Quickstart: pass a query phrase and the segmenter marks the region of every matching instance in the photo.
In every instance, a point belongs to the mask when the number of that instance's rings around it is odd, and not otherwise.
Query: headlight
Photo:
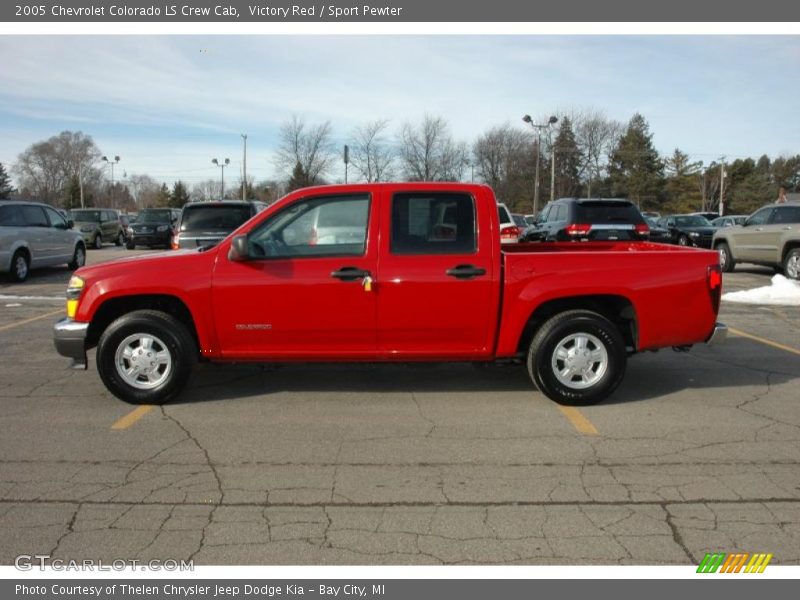
[[[690,232],[689,235],[694,238],[698,237],[701,235],[697,232]]]
[[[67,301],[66,305],[67,318],[74,318],[77,312],[80,296],[84,288],[85,282],[81,277],[74,275],[70,278],[66,294]]]
[[[85,233],[87,232],[91,232],[95,229],[94,228],[93,226],[81,226],[80,231]]]
[[[162,225],[157,227],[157,232],[164,232],[169,230],[169,226],[167,225]]]

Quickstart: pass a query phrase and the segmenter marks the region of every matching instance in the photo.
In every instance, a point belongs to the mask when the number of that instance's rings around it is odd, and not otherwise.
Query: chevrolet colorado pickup
[[[717,252],[639,242],[501,244],[497,202],[489,186],[469,184],[406,183],[326,186],[295,191],[249,220],[216,246],[134,257],[78,269],[67,290],[67,317],[55,324],[54,337],[58,352],[73,359],[73,367],[87,368],[87,350],[95,346],[99,376],[113,395],[132,403],[163,403],[181,392],[196,362],[365,361],[508,361],[524,363],[536,387],[549,398],[566,404],[591,404],[608,397],[622,381],[629,353],[721,340],[727,329],[716,321],[721,293],[721,274]],[[347,215],[348,227],[322,235],[314,228],[332,215]]]

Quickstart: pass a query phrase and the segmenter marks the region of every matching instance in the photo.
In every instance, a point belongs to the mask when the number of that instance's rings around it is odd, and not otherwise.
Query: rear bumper
[[[716,323],[713,331],[709,338],[706,340],[706,344],[710,346],[717,345],[721,343],[727,338],[728,330],[727,326],[721,323]]]
[[[61,355],[72,359],[71,367],[78,369],[87,369],[87,361],[85,344],[89,323],[83,323],[74,321],[68,318],[65,318],[58,321],[54,326],[54,344],[57,351]]]

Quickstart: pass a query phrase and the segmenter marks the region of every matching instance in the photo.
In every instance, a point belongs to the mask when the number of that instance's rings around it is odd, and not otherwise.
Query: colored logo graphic
[[[769,563],[774,556],[770,553],[758,553],[754,554],[744,553],[734,553],[730,554],[722,553],[707,553],[696,570],[697,573],[763,573]]]

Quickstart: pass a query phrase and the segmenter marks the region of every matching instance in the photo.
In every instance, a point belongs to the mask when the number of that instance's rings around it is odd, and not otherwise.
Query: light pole
[[[221,199],[224,199],[224,168],[230,164],[229,158],[225,158],[223,162],[220,162],[217,158],[213,158],[211,162],[221,168]]]
[[[106,162],[110,165],[111,169],[111,204],[114,208],[114,168],[115,164],[119,163],[120,159],[120,156],[116,155],[113,161],[109,160],[106,156],[102,156],[101,160]]]
[[[247,188],[246,155],[247,157],[247,134],[240,134],[243,139],[243,167],[242,200],[245,201],[247,200],[246,192]]]
[[[529,124],[537,133],[537,138],[535,158],[536,163],[535,168],[535,182],[534,189],[533,214],[537,216],[538,210],[539,186],[539,159],[541,140],[541,130],[549,127],[558,121],[557,117],[551,116],[546,124],[535,124],[530,116],[531,115],[524,115],[523,121]]]

